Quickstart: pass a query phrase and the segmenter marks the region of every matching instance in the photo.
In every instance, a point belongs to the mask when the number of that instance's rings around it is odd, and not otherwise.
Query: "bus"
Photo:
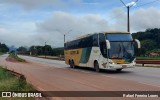
[[[88,34],[77,38],[71,41],[65,42],[64,47],[65,63],[69,65],[70,65],[71,68],[75,68],[75,66],[86,67],[90,67],[95,69],[95,71],[99,72],[100,69],[103,69],[120,71],[125,68],[131,68],[135,67],[135,59],[136,61],[135,54],[135,48],[139,48],[141,47],[140,42],[138,39],[134,39],[133,41],[132,35],[128,32],[99,32],[101,33]]]

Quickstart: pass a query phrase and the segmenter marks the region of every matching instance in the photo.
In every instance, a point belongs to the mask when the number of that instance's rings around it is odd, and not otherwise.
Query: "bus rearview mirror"
[[[106,40],[106,45],[107,49],[111,49],[110,43],[109,40]]]
[[[135,39],[136,44],[137,42],[138,49],[140,49],[141,48],[141,44],[139,40],[137,39]]]

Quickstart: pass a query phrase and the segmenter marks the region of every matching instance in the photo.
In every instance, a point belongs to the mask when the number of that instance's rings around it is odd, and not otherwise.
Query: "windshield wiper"
[[[120,54],[122,50],[121,44],[119,44],[119,48],[120,46],[118,56],[117,58],[120,58]]]

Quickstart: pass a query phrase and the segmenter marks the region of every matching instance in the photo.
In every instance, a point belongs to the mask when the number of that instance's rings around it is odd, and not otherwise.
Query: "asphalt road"
[[[51,60],[47,59],[38,58],[26,56],[20,56],[20,57],[29,61],[40,63],[47,64],[51,66],[65,69],[70,70],[76,71],[84,73],[87,73],[96,74],[100,76],[104,76],[109,77],[122,79],[134,81],[145,85],[149,85],[153,86],[160,87],[160,68],[143,67],[138,67],[138,66],[134,68],[130,68],[122,70],[122,72],[110,71],[108,71],[104,70],[97,74],[93,69],[85,68],[79,68],[73,69],[69,68],[69,65],[66,65],[64,62],[64,61]]]
[[[134,69],[126,69],[122,72],[118,73],[114,71],[103,71],[99,73],[95,72],[94,71],[93,69],[83,68],[79,68],[75,69],[69,68],[69,66],[64,64],[64,61],[59,61],[44,59],[25,56],[19,56],[22,58],[26,59],[28,63],[22,62],[14,62],[6,61],[6,59],[8,55],[2,55],[4,56],[0,56],[0,66],[2,66],[8,69],[24,75],[26,78],[27,82],[31,83],[37,90],[44,91],[62,91],[60,92],[67,91],[119,91],[159,91],[160,89],[159,80],[160,78],[159,69],[155,68],[140,68],[138,67]],[[58,100],[135,100],[135,98],[127,98],[115,97],[117,98],[109,97],[86,97],[82,96],[77,98],[78,97],[54,97],[54,96],[49,99]],[[150,100],[150,98],[138,98],[138,100]],[[158,100],[158,98],[154,98],[151,100]],[[114,92],[112,95],[116,95]],[[78,94],[81,95],[81,93]]]

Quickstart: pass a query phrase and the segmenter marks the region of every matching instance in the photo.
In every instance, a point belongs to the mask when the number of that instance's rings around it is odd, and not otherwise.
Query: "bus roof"
[[[102,33],[105,34],[114,34],[118,33],[125,34],[131,34],[129,32],[117,31],[108,31],[106,32],[97,32],[99,33],[86,34],[81,36],[69,41],[66,41],[65,43],[76,40],[84,38],[94,34]]]
[[[115,34],[119,33],[124,34],[131,34],[129,32],[117,31],[109,31],[107,32],[102,32],[105,34]]]
[[[78,39],[84,38],[91,35],[93,34],[85,34],[87,35],[82,35],[82,36],[75,38]]]
[[[68,41],[65,42],[65,43],[76,40],[84,38],[89,36],[93,34],[86,34],[81,36],[80,36],[72,40]],[[96,34],[95,32],[94,34]]]

